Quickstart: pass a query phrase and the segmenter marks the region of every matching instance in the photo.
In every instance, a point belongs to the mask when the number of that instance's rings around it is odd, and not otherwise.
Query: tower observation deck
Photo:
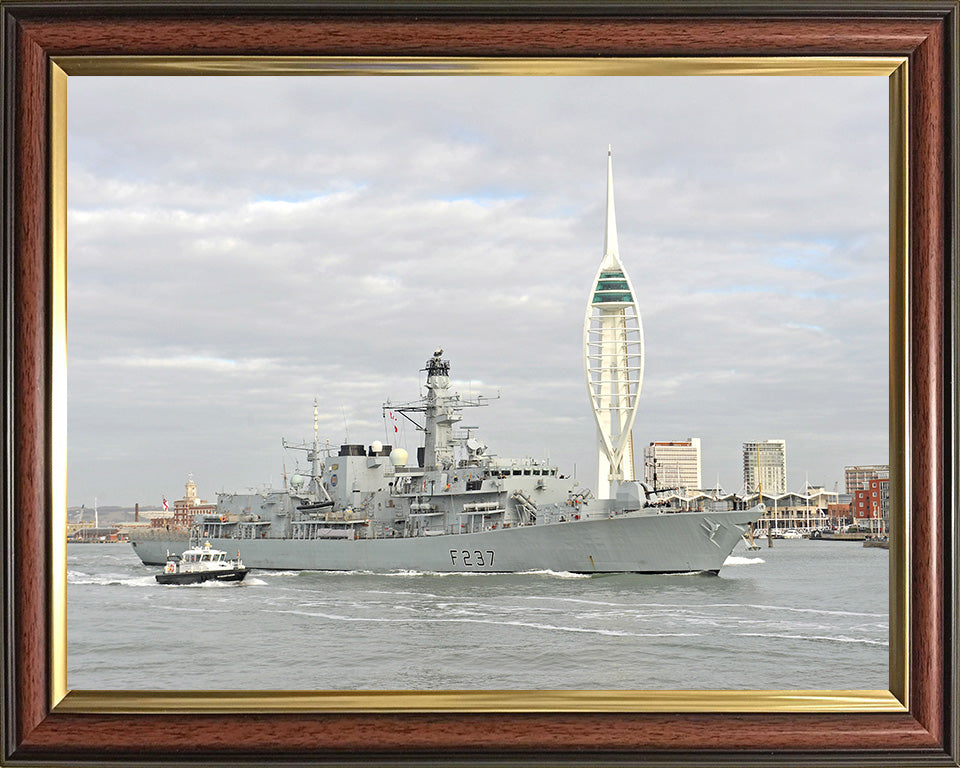
[[[615,494],[618,482],[635,480],[635,473],[632,429],[636,415],[642,383],[644,363],[644,345],[641,319],[632,284],[620,260],[615,216],[612,169],[612,151],[608,148],[606,223],[603,255],[588,301],[584,325],[583,343],[584,365],[588,394],[598,430],[598,498],[609,498]]]

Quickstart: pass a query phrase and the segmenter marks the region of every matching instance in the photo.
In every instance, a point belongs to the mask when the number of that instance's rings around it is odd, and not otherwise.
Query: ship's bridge
[[[629,285],[625,276],[621,270],[601,271],[591,304],[631,303],[633,300]]]

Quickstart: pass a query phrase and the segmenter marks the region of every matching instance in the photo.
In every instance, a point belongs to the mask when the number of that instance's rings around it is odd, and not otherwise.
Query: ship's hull
[[[323,570],[335,571],[516,572],[544,570],[590,573],[636,572],[640,573],[718,572],[737,542],[762,511],[651,513],[647,511],[606,518],[545,525],[534,525],[467,534],[378,539],[332,540],[210,538],[211,546],[237,554],[247,566],[258,569]],[[145,564],[164,564],[168,551],[182,550],[183,540],[173,538],[143,539],[133,541],[134,550]]]
[[[248,568],[235,568],[227,570],[162,573],[155,576],[158,583],[168,585],[182,585],[202,583],[207,581],[230,582],[241,582],[248,573]]]

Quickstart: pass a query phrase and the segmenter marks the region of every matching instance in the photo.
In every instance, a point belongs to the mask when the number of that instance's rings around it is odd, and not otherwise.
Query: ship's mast
[[[311,491],[319,495],[320,484],[318,466],[319,458],[319,440],[318,436],[319,432],[318,403],[315,397],[313,413],[314,419],[314,433],[313,448],[311,457]]]
[[[458,446],[465,449],[474,457],[479,456],[485,448],[481,441],[470,438],[469,431],[477,427],[467,427],[467,433],[454,434],[454,425],[462,420],[461,412],[464,408],[487,406],[486,396],[464,397],[451,391],[449,378],[450,362],[442,358],[443,350],[438,348],[427,362],[424,369],[427,373],[426,394],[417,401],[399,404],[387,402],[383,407],[384,413],[388,410],[399,414],[411,422],[424,436],[422,465],[426,468],[441,469],[452,466],[456,462],[455,450]],[[423,413],[425,422],[422,426],[409,415],[413,413]]]
[[[425,417],[424,467],[438,467],[451,465],[454,460],[452,436],[453,425],[463,418],[451,403],[449,373],[450,361],[442,359],[442,349],[438,348],[426,364],[427,386]]]
[[[320,480],[321,471],[320,460],[321,450],[319,442],[319,417],[318,402],[315,397],[313,412],[314,419],[313,430],[313,440],[311,445],[305,440],[299,445],[288,443],[285,438],[281,440],[284,449],[305,451],[307,460],[310,464],[310,476],[309,491],[318,497],[329,499],[329,495]],[[329,453],[330,449],[329,444],[324,450]]]

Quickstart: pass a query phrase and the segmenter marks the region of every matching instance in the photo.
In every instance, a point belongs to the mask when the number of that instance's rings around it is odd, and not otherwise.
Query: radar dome
[[[298,474],[294,474],[289,482],[294,489],[298,489],[304,485],[306,481],[305,477]]]
[[[401,467],[407,464],[409,456],[408,451],[402,448],[394,448],[391,452],[390,457],[392,464],[397,467]]]
[[[383,450],[383,445],[381,441],[377,440],[371,443],[370,447],[373,453],[378,453]]]

